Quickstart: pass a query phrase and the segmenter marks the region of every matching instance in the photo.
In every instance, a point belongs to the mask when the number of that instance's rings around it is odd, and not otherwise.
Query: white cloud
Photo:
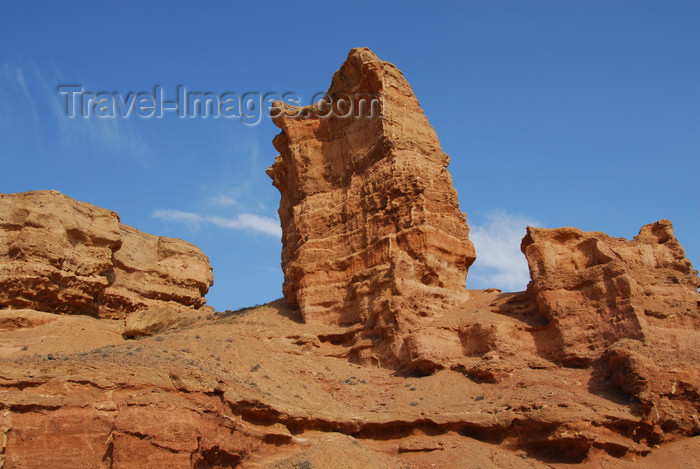
[[[202,215],[194,213],[167,209],[169,210],[158,210],[153,213],[154,217],[163,219],[183,222],[195,225],[204,224],[209,224],[230,229],[239,230],[249,230],[258,232],[281,238],[282,233],[279,223],[276,219],[269,217],[246,213],[239,214],[232,218],[217,216],[212,216]]]
[[[524,290],[529,282],[529,273],[526,260],[520,249],[521,240],[525,235],[527,226],[542,226],[537,220],[500,211],[495,211],[485,216],[486,222],[482,225],[470,225],[470,238],[476,249],[477,258],[468,275],[467,282],[469,288],[486,288],[493,287],[508,291]]]
[[[154,217],[169,220],[184,222],[192,224],[198,224],[204,222],[204,217],[193,213],[186,212],[175,210],[167,209],[165,210],[156,210],[153,214]]]
[[[238,204],[238,203],[235,199],[231,197],[226,195],[220,194],[220,195],[213,197],[212,196],[211,202],[216,205],[224,207],[233,206]]]

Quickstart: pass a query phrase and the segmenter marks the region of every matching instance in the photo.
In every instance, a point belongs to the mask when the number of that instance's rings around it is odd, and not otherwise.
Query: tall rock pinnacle
[[[350,50],[347,60],[334,75],[327,94],[332,100],[334,113],[322,102],[306,108],[283,106],[272,120],[283,131],[272,140],[280,154],[267,172],[281,193],[279,213],[283,231],[282,265],[285,277],[283,292],[288,303],[298,306],[305,322],[335,325],[362,324],[360,335],[370,339],[371,347],[358,347],[356,360],[392,366],[404,365],[407,353],[404,339],[409,330],[466,300],[465,280],[468,269],[475,259],[474,247],[468,238],[469,230],[447,167],[449,160],[403,74],[392,64],[382,61],[366,47]]]

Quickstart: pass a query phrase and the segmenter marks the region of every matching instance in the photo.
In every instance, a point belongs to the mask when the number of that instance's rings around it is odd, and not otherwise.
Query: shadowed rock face
[[[180,240],[150,235],[120,223],[118,215],[114,212],[74,200],[55,191],[35,191],[15,194],[0,194],[0,306],[64,313],[83,314],[106,318],[123,318],[131,313],[157,306],[172,310],[198,308],[205,304],[204,296],[213,282],[213,275],[207,257],[195,246]]]
[[[318,106],[304,109],[285,107],[273,120],[283,131],[272,141],[280,154],[267,172],[282,195],[279,212],[283,231],[282,265],[285,276],[283,291],[288,303],[300,307],[305,322],[342,325],[361,324],[378,345],[358,351],[358,360],[392,366],[406,361],[407,355],[403,341],[407,330],[466,300],[465,282],[467,270],[476,257],[464,214],[460,212],[456,193],[447,167],[449,162],[409,85],[395,65],[379,60],[369,49],[354,49],[334,76],[327,95],[334,97],[352,97],[356,111],[362,97],[381,95],[378,111],[383,117],[318,117],[322,112]]]

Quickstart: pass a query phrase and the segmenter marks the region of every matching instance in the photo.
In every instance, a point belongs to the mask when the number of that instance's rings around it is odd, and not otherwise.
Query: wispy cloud
[[[226,195],[220,194],[215,196],[210,199],[213,204],[219,206],[224,207],[228,207],[237,205],[239,203],[235,199]]]
[[[65,99],[58,94],[57,87],[61,82],[61,73],[56,69],[46,74],[31,57],[20,56],[9,62],[0,62],[0,123],[15,123],[15,129],[6,132],[33,127],[35,135],[35,143],[43,150],[50,145],[52,149],[58,144],[60,148],[72,154],[76,153],[83,154],[136,158],[143,162],[147,161],[151,151],[140,134],[129,122],[122,119],[68,118],[65,114]],[[18,121],[24,116],[32,121]],[[55,132],[59,133],[51,140]]]
[[[209,224],[225,228],[236,230],[248,230],[262,233],[281,238],[281,229],[278,221],[270,217],[247,213],[242,213],[232,217],[212,216],[175,210],[165,209],[167,210],[158,210],[153,213],[153,217],[169,220],[182,222],[194,225]]]
[[[493,287],[509,291],[524,290],[529,280],[529,273],[526,260],[520,249],[521,240],[525,235],[527,226],[541,226],[541,223],[533,219],[500,211],[496,211],[485,216],[485,223],[481,225],[470,225],[470,238],[475,245],[477,258],[469,273],[467,283],[470,288],[484,288]]]
[[[137,158],[142,161],[146,161],[150,150],[143,139],[133,128],[130,122],[117,119],[95,119],[75,118],[68,121],[68,127],[73,131],[71,136],[74,140],[88,138],[93,146],[98,147],[103,154],[124,157]]]
[[[27,87],[27,86],[23,70],[19,67],[4,63],[0,64],[0,68],[5,79],[15,86],[25,98],[32,112],[34,123],[38,122],[38,115],[34,101]]]

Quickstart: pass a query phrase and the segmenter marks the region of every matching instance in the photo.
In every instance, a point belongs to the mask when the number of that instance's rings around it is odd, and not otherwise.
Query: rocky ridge
[[[180,240],[147,234],[121,223],[115,212],[74,200],[56,191],[34,191],[20,194],[0,194],[0,308],[25,308],[58,313],[88,315],[103,318],[123,319],[133,314],[132,321],[165,311],[174,318],[203,307],[205,294],[213,283],[213,273],[207,257],[195,246]]]
[[[81,462],[90,467],[133,467],[147,463],[154,467],[306,467],[320,467],[341,457],[341,467],[464,467],[465,463],[481,467],[566,467],[576,463],[588,467],[656,467],[654,461],[664,460],[665,467],[683,467],[681,463],[700,460],[700,439],[683,439],[684,432],[659,428],[641,409],[640,402],[609,380],[603,382],[596,368],[566,368],[541,358],[494,349],[472,359],[477,366],[448,367],[428,375],[397,374],[389,369],[354,365],[347,361],[348,348],[337,342],[329,326],[304,324],[298,311],[279,301],[254,309],[216,313],[142,338],[124,339],[122,321],[21,310],[0,310],[0,443],[0,455],[6,467],[59,466]],[[516,343],[533,336],[520,319],[523,295],[471,290],[475,304],[461,315],[490,321],[492,330],[502,323],[519,332]],[[342,459],[342,453],[358,458],[356,466]]]

